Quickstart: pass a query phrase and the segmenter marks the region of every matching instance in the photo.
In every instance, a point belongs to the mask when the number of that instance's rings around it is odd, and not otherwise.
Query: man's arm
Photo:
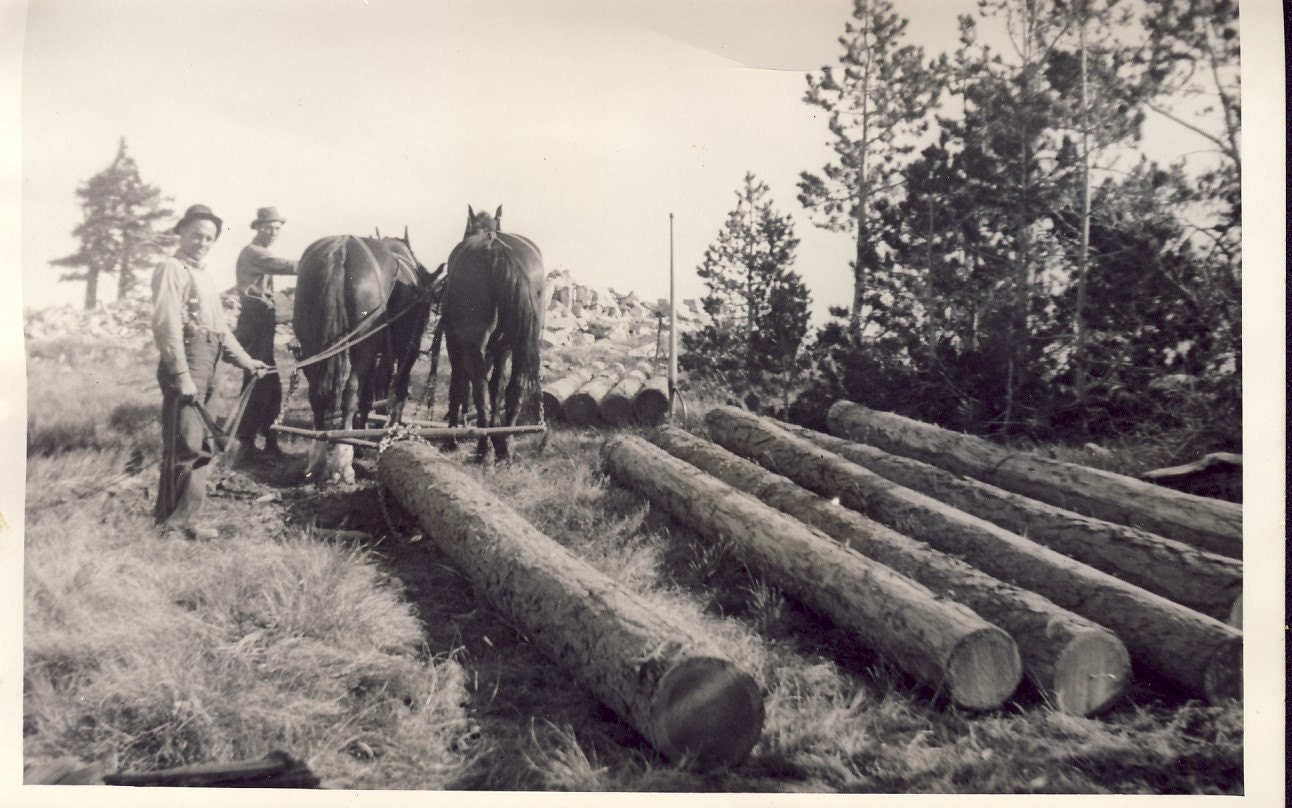
[[[152,283],[154,302],[152,325],[154,339],[160,353],[163,372],[174,382],[189,373],[183,340],[184,316],[188,286],[187,272],[178,262],[167,260],[155,271]]]
[[[245,262],[245,268],[251,272],[259,274],[282,275],[295,275],[297,262],[292,260],[278,257],[271,254],[267,248],[252,243],[245,250],[240,260]]]

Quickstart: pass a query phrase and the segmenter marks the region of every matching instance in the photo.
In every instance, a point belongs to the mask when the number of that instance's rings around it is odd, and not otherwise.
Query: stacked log
[[[428,537],[508,621],[526,633],[530,641],[635,728],[664,755],[705,767],[737,764],[747,756],[760,735],[765,710],[757,684],[731,661],[711,650],[703,640],[665,618],[625,588],[565,550],[429,446],[409,442],[392,446],[379,458],[379,478],[405,508],[416,515]]]
[[[630,425],[635,420],[634,397],[643,386],[651,372],[651,363],[641,362],[628,371],[602,398],[599,403],[599,413],[602,420],[608,424],[619,427]]]
[[[1215,618],[1240,626],[1236,607],[1241,598],[1242,562],[1138,529],[1078,514],[907,458],[899,457],[875,448],[787,424],[779,426],[892,481],[998,525],[1084,563]]]
[[[608,440],[602,450],[607,471],[618,481],[635,489],[707,538],[729,541],[743,561],[774,585],[855,634],[865,644],[884,655],[918,679],[946,691],[954,702],[968,708],[995,708],[1012,694],[1022,675],[1017,648],[1008,635],[959,603],[941,599],[923,586],[866,557],[835,543],[822,533],[746,495],[635,436],[621,436]]]
[[[1152,532],[1215,553],[1235,558],[1242,558],[1242,510],[1238,504],[1187,494],[1117,474],[1006,449],[979,438],[961,434],[890,413],[877,412],[848,401],[835,402],[827,417],[832,433],[868,444],[892,453],[916,459],[1078,513]]]
[[[636,395],[633,402],[634,413],[638,424],[649,426],[657,426],[664,423],[667,418],[670,404],[669,400],[668,375],[661,374],[650,377]]]
[[[997,580],[967,564],[819,496],[728,451],[677,428],[665,427],[646,436],[652,443],[718,479],[844,543],[861,553],[928,587],[934,594],[960,602],[1005,630],[1016,640],[1024,673],[1059,710],[1083,716],[1096,714],[1118,701],[1130,681],[1130,661],[1125,647],[1111,632],[1027,590]]]
[[[570,369],[568,373],[554,382],[544,385],[543,392],[543,403],[545,416],[549,420],[560,420],[564,418],[563,406],[565,401],[592,378],[596,373],[604,369],[605,365],[602,361]]]
[[[596,424],[600,419],[599,406],[601,400],[617,382],[621,374],[617,372],[613,374],[602,374],[595,377],[580,387],[575,393],[565,400],[563,408],[566,421],[576,426],[588,426]]]
[[[709,412],[706,422],[714,441],[829,498],[837,497],[845,505],[906,534],[920,537],[941,551],[958,556],[988,574],[1037,593],[1066,608],[1113,630],[1130,651],[1133,661],[1167,679],[1187,694],[1204,696],[1213,702],[1241,697],[1242,634],[1239,630],[1081,563],[981,519],[896,484],[781,429],[769,421],[730,407],[718,407]]]

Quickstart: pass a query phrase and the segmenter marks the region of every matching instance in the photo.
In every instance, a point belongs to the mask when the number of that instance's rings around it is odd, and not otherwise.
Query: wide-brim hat
[[[173,232],[178,234],[184,226],[193,221],[203,219],[213,222],[217,228],[217,239],[222,231],[222,219],[215,215],[209,207],[203,204],[194,204],[187,209],[177,224],[173,227]]]
[[[251,228],[257,228],[262,224],[275,222],[280,223],[285,223],[286,219],[279,215],[276,207],[270,206],[257,209],[257,218],[250,224]]]

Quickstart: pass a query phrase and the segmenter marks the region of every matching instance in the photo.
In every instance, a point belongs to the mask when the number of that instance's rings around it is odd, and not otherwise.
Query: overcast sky
[[[503,226],[538,242],[549,269],[566,268],[580,282],[656,297],[667,293],[669,213],[675,213],[675,257],[680,293],[691,298],[703,292],[694,270],[726,219],[746,170],[768,182],[777,207],[795,217],[801,243],[797,266],[813,293],[815,311],[849,300],[850,238],[814,228],[796,199],[799,172],[820,169],[832,156],[822,111],[803,103],[804,72],[837,62],[852,0],[661,0],[532,2],[391,0],[113,0],[34,0],[28,5],[22,89],[23,301],[30,307],[81,302],[83,283],[59,283],[49,261],[76,251],[71,231],[83,218],[74,193],[78,185],[111,163],[123,135],[144,179],[172,197],[177,210],[202,201],[227,220],[226,234],[211,252],[208,265],[223,287],[232,285],[235,254],[252,235],[249,224],[258,206],[275,204],[288,219],[278,248],[293,258],[318,236],[410,230],[415,252],[432,269],[461,237],[467,205],[504,209]],[[973,12],[975,0],[898,0],[898,11],[912,20],[909,38],[933,54],[956,46],[956,14]],[[115,279],[100,283],[102,299],[115,297]]]

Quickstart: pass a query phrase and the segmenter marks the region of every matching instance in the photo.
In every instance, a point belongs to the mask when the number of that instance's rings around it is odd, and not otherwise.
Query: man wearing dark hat
[[[270,365],[274,364],[274,336],[276,321],[273,281],[273,275],[295,275],[296,262],[274,256],[269,250],[285,221],[274,207],[261,207],[251,225],[256,232],[252,242],[242,249],[236,264],[236,287],[239,293],[240,311],[235,332],[237,338],[253,357]],[[244,387],[255,384],[237,431],[239,460],[244,460],[253,449],[257,435],[264,435],[266,454],[281,455],[276,435],[270,428],[277,418],[281,407],[282,395],[280,378],[276,375],[259,378],[249,372],[244,375]]]
[[[160,482],[154,516],[163,533],[179,531],[191,538],[215,538],[217,531],[195,521],[205,499],[214,443],[196,406],[208,403],[213,393],[217,362],[223,358],[250,372],[264,371],[265,364],[248,355],[228,328],[216,285],[201,261],[222,231],[222,221],[207,206],[200,204],[189,207],[174,229],[180,243],[174,255],[166,259],[152,276],[152,291],[154,306],[152,327],[160,358],[157,377],[163,393],[162,420],[163,453]]]

